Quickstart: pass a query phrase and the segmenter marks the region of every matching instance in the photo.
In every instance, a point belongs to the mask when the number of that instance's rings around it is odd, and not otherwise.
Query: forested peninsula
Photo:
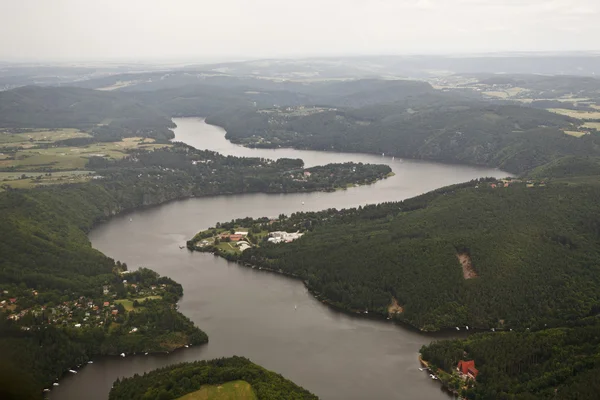
[[[225,391],[233,398],[264,400],[278,399],[285,400],[312,400],[318,398],[314,395],[278,374],[267,370],[240,356],[213,360],[179,364],[154,370],[141,376],[137,375],[133,377],[117,381],[110,393],[108,400],[183,399],[209,398],[213,390],[219,391],[221,397]]]
[[[250,247],[238,252],[216,251],[228,258],[258,267],[292,275],[302,279],[311,291],[334,306],[351,312],[374,314],[404,322],[426,331],[468,326],[472,329],[531,329],[568,324],[595,313],[600,305],[600,248],[597,243],[600,223],[595,218],[600,209],[595,200],[600,194],[600,187],[595,183],[510,179],[501,181],[481,180],[439,189],[421,196],[399,202],[365,206],[354,209],[292,214],[273,221],[265,218],[234,221],[218,225],[212,236],[223,231],[250,231]],[[273,231],[298,232],[305,234],[281,244],[268,239]],[[202,240],[211,234],[210,230],[193,238],[192,246],[203,246]]]

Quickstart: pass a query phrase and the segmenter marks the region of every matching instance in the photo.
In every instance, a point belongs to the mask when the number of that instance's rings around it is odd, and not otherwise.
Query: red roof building
[[[236,242],[242,239],[243,239],[243,235],[239,234],[233,234],[229,236],[230,240]]]
[[[460,360],[457,367],[458,371],[464,375],[471,377],[472,379],[476,379],[476,378],[478,374],[478,370],[475,368],[475,364],[474,360],[468,361],[466,361]]]
[[[105,307],[107,307],[111,304],[107,301],[103,303],[104,308]]]

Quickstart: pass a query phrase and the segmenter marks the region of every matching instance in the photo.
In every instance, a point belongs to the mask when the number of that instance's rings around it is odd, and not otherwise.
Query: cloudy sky
[[[507,51],[600,50],[600,0],[101,0],[0,0],[0,60],[176,60],[187,60],[320,55],[461,53]]]

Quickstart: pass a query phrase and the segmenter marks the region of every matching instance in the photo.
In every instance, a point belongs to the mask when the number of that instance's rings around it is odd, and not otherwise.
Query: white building
[[[298,239],[304,234],[298,232],[290,233],[283,231],[276,231],[270,233],[270,237],[267,241],[274,243],[280,243],[284,242],[288,243]]]

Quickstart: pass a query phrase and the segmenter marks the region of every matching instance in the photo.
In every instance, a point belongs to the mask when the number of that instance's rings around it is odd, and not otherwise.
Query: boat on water
[[[70,369],[72,370],[69,370],[70,373],[77,374],[77,371]]]
[[[132,222],[133,221],[131,217],[129,220],[129,222]]]
[[[121,353],[120,355],[121,357],[125,357],[126,356],[125,353]]]
[[[57,382],[53,383],[53,386],[59,386],[59,384],[60,383]]]
[[[460,329],[457,325],[456,330],[459,331],[460,331]]]
[[[186,247],[182,245],[179,246],[180,249],[184,249]]]
[[[93,361],[90,360],[89,362],[88,360],[88,364],[93,364]]]
[[[293,306],[295,307],[295,310],[297,310],[297,305]]]

